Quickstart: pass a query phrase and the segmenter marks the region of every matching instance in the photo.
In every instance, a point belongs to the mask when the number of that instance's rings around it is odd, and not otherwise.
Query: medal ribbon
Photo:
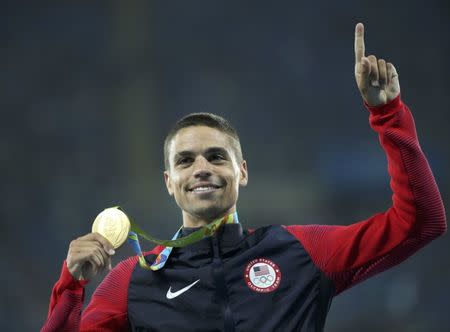
[[[207,237],[214,235],[221,226],[225,224],[239,223],[237,213],[237,211],[226,216],[217,219],[205,226],[187,236],[179,238],[182,227],[180,227],[171,240],[162,240],[155,238],[144,231],[130,218],[130,231],[128,236],[128,240],[139,259],[140,266],[145,269],[155,271],[161,269],[165,264],[171,252],[174,247],[183,247],[197,242]],[[151,265],[147,263],[141,249],[139,241],[138,235],[149,241],[165,247],[160,253]]]

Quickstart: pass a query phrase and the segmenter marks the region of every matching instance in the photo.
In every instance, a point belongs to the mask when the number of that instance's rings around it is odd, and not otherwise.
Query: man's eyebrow
[[[222,147],[212,147],[208,148],[202,153],[207,154],[219,153],[225,155],[223,156],[227,156],[229,155],[226,149]],[[191,156],[195,154],[192,150],[184,150],[179,152],[178,151],[175,155],[175,158]]]
[[[190,156],[194,154],[193,151],[188,150],[184,150],[184,151],[177,152],[175,155],[175,157],[181,157]]]
[[[223,156],[228,156],[228,153],[226,149],[222,147],[210,147],[212,148],[208,148],[205,152],[207,154],[219,153],[225,155]]]

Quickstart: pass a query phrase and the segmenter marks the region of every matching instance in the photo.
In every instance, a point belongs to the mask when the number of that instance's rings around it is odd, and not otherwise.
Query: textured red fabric
[[[392,205],[387,211],[375,215],[366,220],[347,226],[327,226],[323,225],[291,226],[286,227],[302,244],[318,267],[334,282],[337,294],[365,279],[400,263],[429,242],[444,233],[447,228],[443,203],[431,170],[418,142],[414,123],[411,113],[398,97],[391,102],[381,107],[367,107],[370,112],[370,125],[379,135],[380,142],[386,154],[388,163],[388,172],[391,178],[390,185],[393,192]]]
[[[66,262],[64,262],[60,278],[54,287],[52,292],[47,321],[40,332],[61,331],[94,331],[98,332],[111,331],[129,331],[129,325],[127,317],[128,297],[128,286],[132,272],[138,260],[137,256],[133,256],[119,263],[105,278],[95,291],[87,308],[81,314],[84,297],[84,287],[88,281],[78,281],[73,278],[67,268]],[[153,254],[157,255],[164,247],[158,246],[151,251],[144,254],[145,256]]]

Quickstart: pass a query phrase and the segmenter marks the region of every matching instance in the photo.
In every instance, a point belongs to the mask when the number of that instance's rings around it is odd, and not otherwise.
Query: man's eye
[[[179,159],[177,163],[178,165],[182,165],[187,164],[191,162],[191,158],[183,158]]]
[[[222,155],[218,154],[215,154],[211,156],[210,159],[212,161],[218,161],[225,160],[225,159]]]

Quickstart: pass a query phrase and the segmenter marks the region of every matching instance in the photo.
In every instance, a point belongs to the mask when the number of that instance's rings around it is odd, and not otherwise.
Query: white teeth
[[[193,189],[194,192],[206,191],[215,189],[217,188],[210,186],[206,186],[208,187],[198,187]]]

